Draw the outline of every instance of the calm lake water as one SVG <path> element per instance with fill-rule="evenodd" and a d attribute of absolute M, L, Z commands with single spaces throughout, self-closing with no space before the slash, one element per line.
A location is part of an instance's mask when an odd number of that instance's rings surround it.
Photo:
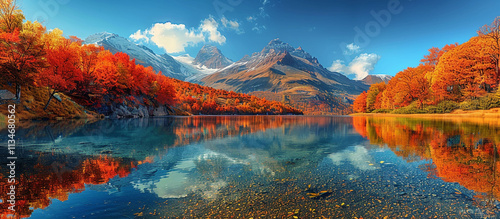
<path fill-rule="evenodd" d="M 47 122 L 30 122 L 17 129 L 17 136 L 22 144 L 16 148 L 16 216 L 38 218 L 353 218 L 500 218 L 500 163 L 499 158 L 500 126 L 483 121 L 462 122 L 392 118 L 273 116 L 207 116 L 122 120 L 106 120 L 90 123 L 79 121 Z M 1 163 L 0 170 L 2 175 L 0 191 L 2 216 L 9 214 L 7 199 L 8 188 L 7 145 L 7 129 L 0 129 Z"/>

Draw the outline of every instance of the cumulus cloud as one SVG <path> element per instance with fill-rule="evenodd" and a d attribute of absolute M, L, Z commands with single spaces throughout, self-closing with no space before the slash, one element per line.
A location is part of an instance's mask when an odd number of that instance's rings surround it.
<path fill-rule="evenodd" d="M 140 41 L 151 42 L 155 44 L 160 48 L 164 49 L 168 53 L 177 53 L 184 52 L 186 47 L 193 46 L 205 41 L 214 42 L 219 44 L 223 44 L 226 42 L 226 38 L 219 30 L 219 24 L 211 15 L 209 18 L 202 20 L 200 26 L 197 28 L 188 28 L 183 24 L 175 24 L 170 22 L 162 23 L 156 23 L 150 28 L 143 31 L 139 30 L 128 37 L 135 41 Z M 224 18 L 221 22 L 223 26 L 234 30 L 239 29 L 239 22 L 229 20 Z"/>
<path fill-rule="evenodd" d="M 150 40 L 155 43 L 159 47 L 165 49 L 166 52 L 171 53 L 175 53 L 184 52 L 186 47 L 195 45 L 201 42 L 204 42 L 205 38 L 202 33 L 197 33 L 197 31 L 193 29 L 187 29 L 184 24 L 173 24 L 169 22 L 165 23 L 158 23 L 154 25 L 151 29 L 144 31 L 150 36 Z"/>
<path fill-rule="evenodd" d="M 363 53 L 358 56 L 351 61 L 348 65 L 345 65 L 343 61 L 339 60 L 335 60 L 332 64 L 328 69 L 333 72 L 338 72 L 350 77 L 354 76 L 355 80 L 360 80 L 366 77 L 373 70 L 375 66 L 381 58 L 379 55 L 373 53 L 369 54 L 367 53 Z"/>
<path fill-rule="evenodd" d="M 147 36 L 144 32 L 141 32 L 141 30 L 139 30 L 134 33 L 135 34 L 130 35 L 130 38 L 134 40 L 135 41 L 139 41 L 144 40 L 145 42 L 149 42 L 149 38 Z"/>
<path fill-rule="evenodd" d="M 245 32 L 244 31 L 240 29 L 240 23 L 239 23 L 235 20 L 229 20 L 225 17 L 222 17 L 221 22 L 224 27 L 235 31 L 237 34 L 241 34 Z"/>
<path fill-rule="evenodd" d="M 346 45 L 346 50 L 344 50 L 344 54 L 349 55 L 356 54 L 360 52 L 361 50 L 360 46 L 357 45 L 353 43 Z"/>
<path fill-rule="evenodd" d="M 225 43 L 226 42 L 226 38 L 218 31 L 218 24 L 215 20 L 215 19 L 211 17 L 202 21 L 202 24 L 201 24 L 199 29 L 203 32 L 207 34 L 208 34 L 208 38 L 211 42 L 215 42 L 221 44 Z"/>

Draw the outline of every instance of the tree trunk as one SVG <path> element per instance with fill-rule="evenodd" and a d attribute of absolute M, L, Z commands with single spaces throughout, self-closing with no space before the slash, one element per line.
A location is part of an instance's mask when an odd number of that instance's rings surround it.
<path fill-rule="evenodd" d="M 16 83 L 16 100 L 20 100 L 21 94 L 21 85 L 18 84 L 20 83 Z"/>
<path fill-rule="evenodd" d="M 51 93 L 49 99 L 44 108 L 44 111 L 47 109 L 51 101 L 51 100 L 55 94 L 56 92 L 55 91 Z"/>

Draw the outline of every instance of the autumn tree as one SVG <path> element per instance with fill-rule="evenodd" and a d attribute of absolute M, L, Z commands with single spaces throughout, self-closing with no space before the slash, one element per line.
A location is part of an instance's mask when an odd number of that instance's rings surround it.
<path fill-rule="evenodd" d="M 22 12 L 18 7 L 15 0 L 0 0 L 0 30 L 3 32 L 11 33 L 18 29 L 18 30 L 22 28 L 22 23 L 24 19 L 24 16 Z"/>
<path fill-rule="evenodd" d="M 454 43 L 456 44 L 448 44 L 444 46 L 444 47 L 440 49 L 436 47 L 433 47 L 427 51 L 429 51 L 429 53 L 428 55 L 424 55 L 424 59 L 421 59 L 421 62 L 428 65 L 435 66 L 437 65 L 441 56 L 448 51 L 449 51 L 458 46 L 458 43 Z"/>
<path fill-rule="evenodd" d="M 0 70 L 2 73 L 0 76 L 1 81 L 12 83 L 16 85 L 16 98 L 19 99 L 20 97 L 21 86 L 33 83 L 36 75 L 40 70 L 45 67 L 46 63 L 44 58 L 45 54 L 44 44 L 42 40 L 43 36 L 46 32 L 44 27 L 39 23 L 26 22 L 19 27 L 14 28 L 11 32 L 0 31 Z M 12 26 L 3 29 L 11 31 L 12 27 Z M 17 14 L 15 15 L 21 17 L 23 14 Z M 3 26 L 7 26 L 4 23 Z"/>
<path fill-rule="evenodd" d="M 49 66 L 45 68 L 39 73 L 37 82 L 41 85 L 47 87 L 49 92 L 49 98 L 44 108 L 46 110 L 55 94 L 59 92 L 71 93 L 75 91 L 77 82 L 82 80 L 82 73 L 80 68 L 80 62 L 78 52 L 80 46 L 79 43 L 63 37 L 62 32 L 58 29 L 53 29 L 48 36 L 47 43 L 46 56 Z"/>
<path fill-rule="evenodd" d="M 105 94 L 109 91 L 114 89 L 117 85 L 118 81 L 117 76 L 117 67 L 115 64 L 115 57 L 110 51 L 106 50 L 99 53 L 97 57 L 98 57 L 99 61 L 96 65 L 94 72 L 94 75 L 97 95 L 101 96 Z"/>
<path fill-rule="evenodd" d="M 381 105 L 381 93 L 385 90 L 386 86 L 385 82 L 379 82 L 381 83 L 374 84 L 370 87 L 367 93 L 366 100 L 366 111 L 369 112 L 370 112 L 376 109 L 380 109 Z"/>
<path fill-rule="evenodd" d="M 490 50 L 488 53 L 493 60 L 495 65 L 495 74 L 496 84 L 497 86 L 500 82 L 500 72 L 499 74 L 500 68 L 500 34 L 500 16 L 496 17 L 494 21 L 489 25 L 485 25 L 479 29 L 478 34 L 480 37 L 485 38 L 494 42 L 489 45 Z"/>
<path fill-rule="evenodd" d="M 156 93 L 156 97 L 159 104 L 166 105 L 164 104 L 172 105 L 175 103 L 176 99 L 175 88 L 174 90 L 173 86 L 166 77 L 158 73 L 157 78 L 157 83 L 158 89 Z"/>
<path fill-rule="evenodd" d="M 431 79 L 432 89 L 437 99 L 449 99 L 457 101 L 462 101 L 466 99 L 476 98 L 483 95 L 487 92 L 491 91 L 491 88 L 497 86 L 497 82 L 491 79 L 495 78 L 495 65 L 490 55 L 484 52 L 484 48 L 488 48 L 490 41 L 480 37 L 474 37 L 467 42 L 444 54 L 440 59 L 439 63 L 436 67 Z"/>
<path fill-rule="evenodd" d="M 397 83 L 393 84 L 394 88 L 390 91 L 395 92 L 394 97 L 394 104 L 400 107 L 409 105 L 412 101 L 418 100 L 418 106 L 420 109 L 429 96 L 430 95 L 429 90 L 430 85 L 428 81 L 425 76 L 428 72 L 432 70 L 432 66 L 428 65 L 422 65 L 422 64 L 417 67 L 413 68 L 408 68 L 400 72 L 392 79 Z"/>
<path fill-rule="evenodd" d="M 353 107 L 354 111 L 361 113 L 363 113 L 367 112 L 367 95 L 366 91 L 363 91 L 355 100 L 353 104 Z"/>
<path fill-rule="evenodd" d="M 92 99 L 99 91 L 97 84 L 97 77 L 96 72 L 99 62 L 99 53 L 104 50 L 103 47 L 98 46 L 93 44 L 88 44 L 86 45 L 81 45 L 78 51 L 78 55 L 80 60 L 79 65 L 80 71 L 82 74 L 82 80 L 77 82 L 77 86 L 76 91 L 73 96 L 83 99 Z M 75 41 L 79 44 L 79 39 Z"/>
<path fill-rule="evenodd" d="M 21 85 L 32 81 L 33 76 L 32 72 L 37 65 L 41 54 L 36 56 L 30 56 L 30 51 L 25 48 L 23 37 L 20 36 L 23 28 L 22 20 L 24 20 L 24 16 L 14 0 L 0 0 L 0 70 L 3 73 L 0 77 L 3 81 L 11 82 L 16 84 L 16 99 L 20 99 L 20 93 Z M 38 48 L 34 48 L 34 54 L 42 51 Z M 32 41 L 34 39 L 27 39 L 28 41 Z"/>

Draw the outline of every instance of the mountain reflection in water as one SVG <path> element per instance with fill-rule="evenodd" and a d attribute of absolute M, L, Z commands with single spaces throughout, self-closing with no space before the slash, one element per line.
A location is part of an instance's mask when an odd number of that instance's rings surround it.
<path fill-rule="evenodd" d="M 500 193 L 497 184 L 499 166 L 497 145 L 500 140 L 500 128 L 495 125 L 395 118 L 351 117 L 255 116 L 201 116 L 122 120 L 106 120 L 90 123 L 74 121 L 60 122 L 34 122 L 26 124 L 18 131 L 22 146 L 17 149 L 19 160 L 17 190 L 16 216 L 37 218 L 66 217 L 108 218 L 141 216 L 146 217 L 224 218 L 295 217 L 303 218 L 334 217 L 446 217 L 495 217 L 498 213 Z M 2 176 L 0 191 L 2 216 L 9 214 L 7 199 L 7 167 L 3 164 L 0 168 Z M 4 128 L 0 133 L 3 139 L 7 132 Z"/>

